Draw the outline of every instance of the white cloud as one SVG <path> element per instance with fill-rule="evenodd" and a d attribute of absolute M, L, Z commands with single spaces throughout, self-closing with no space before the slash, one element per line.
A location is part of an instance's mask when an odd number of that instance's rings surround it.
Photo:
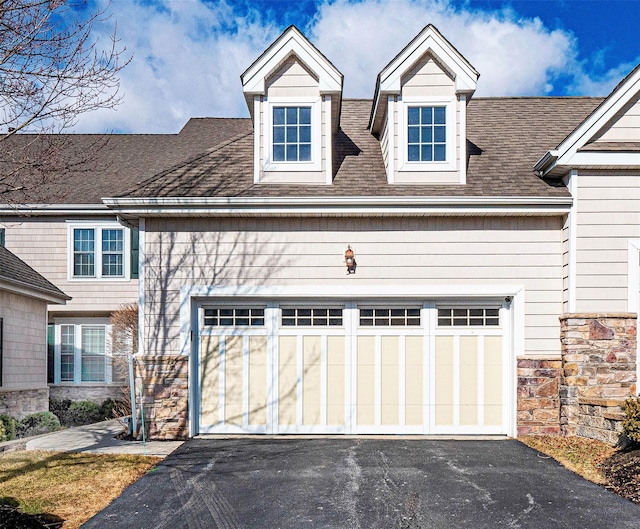
<path fill-rule="evenodd" d="M 600 95 L 609 91 L 631 67 L 625 65 L 615 68 L 597 80 L 592 79 L 578 60 L 577 43 L 571 32 L 546 27 L 539 19 L 521 18 L 513 10 L 489 11 L 456 7 L 448 0 L 326 0 L 320 4 L 314 17 L 298 21 L 298 26 L 345 76 L 345 97 L 372 97 L 376 75 L 426 24 L 431 23 L 481 72 L 477 95 L 543 95 L 552 91 L 555 84 L 564 83 L 574 92 Z M 125 102 L 115 111 L 99 111 L 82 117 L 76 131 L 98 132 L 109 130 L 150 133 L 178 131 L 191 116 L 248 116 L 239 76 L 284 29 L 259 12 L 259 1 L 242 16 L 232 0 L 158 0 L 154 3 L 117 0 L 111 7 L 121 41 L 133 55 L 132 63 L 121 73 L 121 87 Z M 109 28 L 105 25 L 102 36 L 106 38 Z"/>

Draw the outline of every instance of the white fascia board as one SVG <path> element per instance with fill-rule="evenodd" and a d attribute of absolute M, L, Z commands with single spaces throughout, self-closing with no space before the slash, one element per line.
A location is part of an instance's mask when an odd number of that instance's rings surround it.
<path fill-rule="evenodd" d="M 265 95 L 265 81 L 275 68 L 291 55 L 295 55 L 301 61 L 319 78 L 319 88 L 321 93 L 340 93 L 342 89 L 342 74 L 323 58 L 296 29 L 292 28 L 282 36 L 280 42 L 276 41 L 274 48 L 268 51 L 251 67 L 242 75 L 243 89 L 244 94 L 252 94 Z"/>
<path fill-rule="evenodd" d="M 549 197 L 545 198 L 527 197 L 462 197 L 458 198 L 444 197 L 327 197 L 269 199 L 256 197 L 248 198 L 188 198 L 163 198 L 135 199 L 104 199 L 105 203 L 113 210 L 121 214 L 148 216 L 181 215 L 234 216 L 259 216 L 270 215 L 285 216 L 318 215 L 356 216 L 361 215 L 388 215 L 411 216 L 446 214 L 451 215 L 561 215 L 569 212 L 572 202 L 572 197 Z"/>
<path fill-rule="evenodd" d="M 462 58 L 433 31 L 428 29 L 424 38 L 413 46 L 407 49 L 391 64 L 380 73 L 380 93 L 399 93 L 401 88 L 401 77 L 418 59 L 428 52 L 432 53 L 435 57 L 455 74 L 456 92 L 474 92 L 477 84 L 478 74 L 469 67 Z"/>
<path fill-rule="evenodd" d="M 587 152 L 584 151 L 566 155 L 563 164 L 572 167 L 640 167 L 640 152 Z"/>
<path fill-rule="evenodd" d="M 0 205 L 0 215 L 14 215 L 21 216 L 28 215 L 32 216 L 45 215 L 65 216 L 68 215 L 103 215 L 111 213 L 105 204 L 19 204 L 17 205 Z"/>
<path fill-rule="evenodd" d="M 640 91 L 640 68 L 620 86 L 615 89 L 593 114 L 587 117 L 585 121 L 568 136 L 558 147 L 555 151 L 550 151 L 536 164 L 536 168 L 547 156 L 554 152 L 557 159 L 553 165 L 544 169 L 543 174 L 548 174 L 553 167 L 560 166 L 566 166 L 572 168 L 572 157 L 611 119 Z M 613 153 L 606 153 L 608 157 Z"/>
<path fill-rule="evenodd" d="M 204 285 L 182 286 L 180 290 L 181 306 L 185 306 L 186 298 L 208 298 L 212 297 L 223 298 L 280 299 L 391 299 L 415 299 L 454 300 L 462 298 L 469 299 L 478 298 L 483 299 L 487 298 L 506 297 L 520 295 L 524 290 L 524 286 L 520 284 L 495 284 L 491 285 L 423 285 L 419 286 L 379 285 L 372 289 L 371 285 L 333 286 L 328 285 L 318 286 L 293 285 L 255 286 L 238 285 L 208 286 Z"/>

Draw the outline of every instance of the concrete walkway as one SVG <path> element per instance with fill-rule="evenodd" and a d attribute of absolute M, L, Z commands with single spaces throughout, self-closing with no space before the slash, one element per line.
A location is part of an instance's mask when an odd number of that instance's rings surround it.
<path fill-rule="evenodd" d="M 76 452 L 86 452 L 102 454 L 120 454 L 151 455 L 165 458 L 177 448 L 182 445 L 183 441 L 149 441 L 145 444 L 141 441 L 116 440 L 115 436 L 123 430 L 122 424 L 116 419 L 107 421 L 85 426 L 66 429 L 61 431 L 36 437 L 26 442 L 26 450 L 42 450 Z"/>

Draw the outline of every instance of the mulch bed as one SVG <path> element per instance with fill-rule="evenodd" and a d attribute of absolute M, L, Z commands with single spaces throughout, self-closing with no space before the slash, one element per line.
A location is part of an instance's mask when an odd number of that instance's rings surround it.
<path fill-rule="evenodd" d="M 606 488 L 623 497 L 637 504 L 640 504 L 640 448 L 617 451 L 612 457 L 603 462 L 602 467 L 603 472 L 607 480 Z"/>
<path fill-rule="evenodd" d="M 22 513 L 14 507 L 4 505 L 0 505 L 0 529 L 59 529 L 62 525 L 64 521 L 55 516 L 47 515 L 33 515 Z"/>

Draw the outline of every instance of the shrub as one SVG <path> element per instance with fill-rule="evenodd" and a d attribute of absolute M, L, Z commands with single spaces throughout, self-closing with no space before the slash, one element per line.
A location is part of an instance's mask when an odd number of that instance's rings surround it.
<path fill-rule="evenodd" d="M 623 432 L 626 437 L 634 444 L 640 444 L 640 397 L 633 397 L 626 400 L 622 408 L 625 414 L 625 418 L 622 422 Z"/>
<path fill-rule="evenodd" d="M 8 441 L 7 440 L 4 425 L 4 423 L 0 422 L 0 442 Z"/>
<path fill-rule="evenodd" d="M 17 437 L 21 438 L 33 436 L 60 430 L 61 427 L 59 419 L 52 413 L 48 411 L 31 414 L 17 423 Z"/>
<path fill-rule="evenodd" d="M 102 421 L 100 406 L 96 403 L 91 401 L 77 401 L 70 404 L 65 420 L 65 425 L 72 426 L 80 426 Z"/>
<path fill-rule="evenodd" d="M 106 399 L 100 406 L 100 412 L 101 420 L 107 420 L 111 419 L 115 417 L 114 413 L 114 409 L 117 405 L 117 403 L 111 399 Z"/>
<path fill-rule="evenodd" d="M 51 412 L 59 418 L 61 425 L 66 426 L 67 424 L 67 416 L 69 408 L 72 403 L 71 399 L 55 399 L 51 398 L 49 401 L 49 411 Z"/>
<path fill-rule="evenodd" d="M 0 425 L 1 423 L 4 432 L 4 436 L 3 441 L 7 441 L 14 440 L 16 437 L 17 422 L 14 418 L 4 414 L 0 414 Z"/>

